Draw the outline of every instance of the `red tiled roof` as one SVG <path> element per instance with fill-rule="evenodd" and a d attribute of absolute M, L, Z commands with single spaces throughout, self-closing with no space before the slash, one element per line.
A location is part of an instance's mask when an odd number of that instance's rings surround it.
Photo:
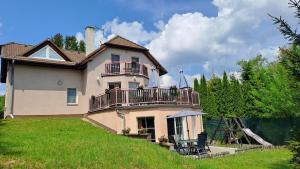
<path fill-rule="evenodd" d="M 6 44 L 0 45 L 2 52 L 1 51 L 2 58 L 7 59 L 15 59 L 15 60 L 31 62 L 43 64 L 65 65 L 68 66 L 84 66 L 87 62 L 91 60 L 96 56 L 104 51 L 108 48 L 118 48 L 130 50 L 134 50 L 139 51 L 145 54 L 154 64 L 158 69 L 161 75 L 168 73 L 165 68 L 152 56 L 148 49 L 135 43 L 120 36 L 117 36 L 103 44 L 97 49 L 87 56 L 82 52 L 73 51 L 69 50 L 64 50 L 59 48 L 48 39 L 35 46 L 32 45 L 20 44 L 12 42 Z M 28 57 L 28 56 L 41 48 L 45 46 L 45 45 L 49 45 L 57 52 L 63 57 L 65 58 L 65 61 L 56 61 L 44 59 L 36 59 Z"/>

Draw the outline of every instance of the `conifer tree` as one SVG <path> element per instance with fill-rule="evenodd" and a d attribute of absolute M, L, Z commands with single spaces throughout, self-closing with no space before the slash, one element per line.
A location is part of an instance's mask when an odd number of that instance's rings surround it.
<path fill-rule="evenodd" d="M 78 51 L 78 44 L 77 40 L 75 36 L 66 36 L 65 41 L 65 49 L 67 50 L 71 50 Z"/>
<path fill-rule="evenodd" d="M 200 97 L 200 104 L 204 112 L 206 112 L 207 94 L 207 85 L 205 76 L 203 75 L 200 81 L 199 91 Z"/>
<path fill-rule="evenodd" d="M 232 114 L 238 117 L 242 117 L 244 114 L 244 99 L 243 97 L 241 85 L 239 81 L 235 76 L 231 76 L 230 79 L 231 88 L 232 100 Z"/>
<path fill-rule="evenodd" d="M 64 45 L 64 40 L 63 36 L 59 33 L 55 34 L 57 35 L 53 35 L 55 36 L 51 38 L 51 41 L 58 47 L 62 49 L 63 49 Z"/>
<path fill-rule="evenodd" d="M 220 108 L 222 93 L 222 83 L 220 78 L 215 75 L 213 75 L 209 81 L 208 86 L 211 94 L 209 95 L 213 96 L 212 100 L 214 100 L 214 103 L 210 105 L 213 112 L 215 112 L 215 117 L 219 117 L 221 116 L 220 112 Z"/>
<path fill-rule="evenodd" d="M 194 81 L 194 90 L 197 92 L 199 92 L 199 88 L 200 88 L 199 82 L 197 78 L 195 78 Z"/>
<path fill-rule="evenodd" d="M 222 86 L 221 96 L 220 100 L 221 98 L 220 109 L 220 113 L 226 116 L 226 115 L 230 115 L 231 114 L 230 110 L 233 108 L 231 108 L 232 106 L 232 102 L 231 104 L 232 99 L 231 98 L 230 85 L 227 74 L 226 73 L 226 72 L 223 73 Z"/>
<path fill-rule="evenodd" d="M 83 52 L 87 51 L 86 50 L 85 42 L 82 40 L 81 39 L 78 45 L 78 51 Z"/>

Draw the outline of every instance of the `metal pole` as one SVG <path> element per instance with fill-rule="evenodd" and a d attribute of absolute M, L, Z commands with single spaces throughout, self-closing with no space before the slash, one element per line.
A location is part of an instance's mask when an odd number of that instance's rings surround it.
<path fill-rule="evenodd" d="M 187 128 L 188 140 L 190 141 L 189 129 L 187 117 L 186 115 L 186 120 Z"/>

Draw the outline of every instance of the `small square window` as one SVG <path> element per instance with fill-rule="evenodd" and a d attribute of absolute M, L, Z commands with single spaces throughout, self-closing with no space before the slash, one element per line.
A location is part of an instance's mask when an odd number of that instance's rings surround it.
<path fill-rule="evenodd" d="M 77 92 L 76 88 L 68 88 L 67 91 L 67 103 L 70 104 L 77 104 Z"/>

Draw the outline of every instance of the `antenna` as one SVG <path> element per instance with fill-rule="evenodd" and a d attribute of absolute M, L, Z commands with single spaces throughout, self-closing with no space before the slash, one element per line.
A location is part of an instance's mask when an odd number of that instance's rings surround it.
<path fill-rule="evenodd" d="M 100 29 L 100 30 L 102 34 L 103 39 L 104 37 L 104 33 L 105 29 L 103 28 Z M 103 44 L 100 38 L 100 45 L 102 45 Z"/>

